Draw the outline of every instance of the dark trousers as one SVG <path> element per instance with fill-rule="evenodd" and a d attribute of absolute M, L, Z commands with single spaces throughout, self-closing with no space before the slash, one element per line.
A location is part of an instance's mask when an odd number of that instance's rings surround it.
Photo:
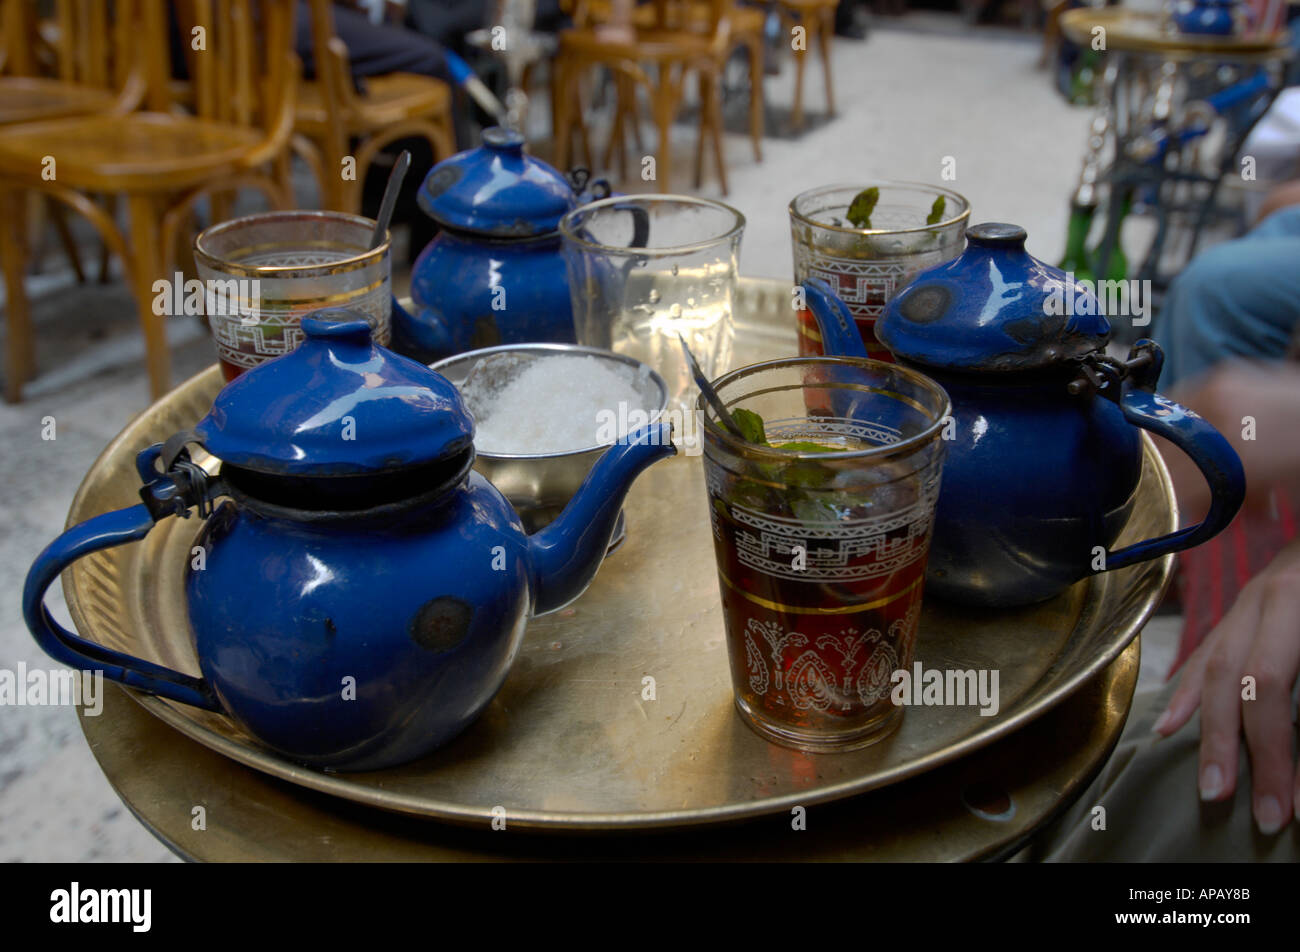
<path fill-rule="evenodd" d="M 364 13 L 336 4 L 333 11 L 337 35 L 347 47 L 354 79 L 360 83 L 365 77 L 395 72 L 417 73 L 451 81 L 442 46 L 428 37 L 401 27 L 372 24 Z M 308 78 L 314 77 L 314 54 L 309 3 L 299 2 L 296 29 L 296 50 L 303 63 L 304 75 Z"/>

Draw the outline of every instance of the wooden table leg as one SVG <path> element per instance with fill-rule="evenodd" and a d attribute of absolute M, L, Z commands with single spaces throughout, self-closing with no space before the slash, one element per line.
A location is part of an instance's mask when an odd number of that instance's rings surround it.
<path fill-rule="evenodd" d="M 704 158 L 706 145 L 706 138 L 710 135 L 712 122 L 711 101 L 708 77 L 704 69 L 700 69 L 697 74 L 698 82 L 698 94 L 700 102 L 700 120 L 698 126 L 698 135 L 694 166 L 694 187 L 697 191 L 702 187 Z"/>
<path fill-rule="evenodd" d="M 134 280 L 137 308 L 145 340 L 151 398 L 157 399 L 171 389 L 170 357 L 166 334 L 166 316 L 155 314 L 153 308 L 154 293 L 152 287 L 156 279 L 172 277 L 161 273 L 163 257 L 160 240 L 162 206 L 160 202 L 149 194 L 129 194 L 128 199 L 128 212 L 130 223 L 132 266 L 130 270 Z"/>
<path fill-rule="evenodd" d="M 794 100 L 791 122 L 793 128 L 796 132 L 802 130 L 804 121 L 803 104 L 803 97 L 805 62 L 808 51 L 808 24 L 802 24 L 804 28 L 804 49 L 794 50 L 795 66 L 796 70 Z"/>
<path fill-rule="evenodd" d="M 34 340 L 24 282 L 26 254 L 26 232 L 25 195 L 17 189 L 0 189 L 0 253 L 6 290 L 7 329 L 5 399 L 13 404 L 21 401 L 23 385 L 35 375 Z"/>
<path fill-rule="evenodd" d="M 750 133 L 756 162 L 762 162 L 761 140 L 764 132 L 764 83 L 765 72 L 762 34 L 751 38 L 748 48 L 750 81 Z"/>
<path fill-rule="evenodd" d="M 569 116 L 571 92 L 569 88 L 571 71 L 562 52 L 552 62 L 552 132 L 554 147 L 554 162 L 557 168 L 567 171 L 569 163 L 571 129 Z"/>
<path fill-rule="evenodd" d="M 821 21 L 818 33 L 818 40 L 824 73 L 827 113 L 830 117 L 835 114 L 834 94 L 833 90 L 831 56 L 831 45 L 834 33 L 834 23 L 835 9 L 832 5 L 823 9 L 821 13 Z"/>
<path fill-rule="evenodd" d="M 653 110 L 658 133 L 656 169 L 656 179 L 659 192 L 669 192 L 671 180 L 671 127 L 677 104 L 677 96 L 674 89 L 673 66 L 661 63 L 653 96 Z"/>
<path fill-rule="evenodd" d="M 708 96 L 707 104 L 711 115 L 710 127 L 715 161 L 722 194 L 725 198 L 729 194 L 723 148 L 723 134 L 724 130 L 721 86 L 722 78 L 720 73 L 710 73 L 707 84 Z"/>

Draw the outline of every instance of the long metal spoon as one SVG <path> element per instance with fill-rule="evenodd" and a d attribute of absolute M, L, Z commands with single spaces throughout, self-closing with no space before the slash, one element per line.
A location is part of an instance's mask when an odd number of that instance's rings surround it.
<path fill-rule="evenodd" d="M 387 233 L 400 189 L 411 162 L 411 156 L 409 150 L 403 150 L 399 155 L 389 175 L 382 198 L 379 212 L 370 245 L 370 249 L 378 248 Z"/>
<path fill-rule="evenodd" d="M 718 394 L 707 379 L 679 331 L 677 335 L 690 370 L 697 385 L 717 415 L 723 428 L 741 440 L 747 439 L 735 421 Z"/>

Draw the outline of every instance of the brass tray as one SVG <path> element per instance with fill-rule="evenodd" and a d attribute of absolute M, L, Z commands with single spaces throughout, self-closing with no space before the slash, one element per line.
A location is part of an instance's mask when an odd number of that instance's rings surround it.
<path fill-rule="evenodd" d="M 921 862 L 996 861 L 1015 853 L 1082 794 L 1114 748 L 1128 714 L 1139 669 L 1140 637 L 1097 677 L 1031 724 L 965 757 L 914 778 L 858 796 L 808 809 L 806 829 L 792 836 L 790 815 L 776 815 L 747 823 L 660 830 L 565 835 L 470 828 L 385 811 L 308 790 L 229 760 L 153 717 L 122 689 L 107 685 L 100 716 L 78 715 L 89 746 L 110 784 L 141 823 L 184 860 L 213 862 L 610 861 Z M 195 831 L 191 807 L 205 805 L 207 826 Z"/>
<path fill-rule="evenodd" d="M 1181 59 L 1209 57 L 1240 61 L 1289 58 L 1291 52 L 1287 44 L 1287 32 L 1283 30 L 1273 34 L 1223 36 L 1187 34 L 1163 27 L 1161 18 L 1154 14 L 1114 7 L 1101 9 L 1085 8 L 1066 11 L 1060 19 L 1062 32 L 1071 41 L 1080 44 L 1091 43 L 1093 27 L 1104 27 L 1107 49 L 1128 52 L 1155 54 L 1171 59 Z"/>
<path fill-rule="evenodd" d="M 1086 579 L 1050 603 L 1005 613 L 926 604 L 918 639 L 918 660 L 927 668 L 998 668 L 1002 702 L 998 715 L 982 717 L 975 708 L 912 707 L 895 734 L 871 748 L 844 754 L 812 755 L 767 744 L 741 722 L 733 703 L 700 459 L 680 456 L 649 469 L 635 484 L 625 504 L 628 536 L 581 599 L 561 612 L 531 621 L 516 664 L 497 698 L 466 734 L 425 759 L 392 770 L 349 774 L 322 772 L 296 765 L 263 748 L 223 717 L 141 694 L 132 694 L 146 709 L 193 739 L 244 764 L 308 788 L 389 810 L 484 826 L 503 810 L 510 829 L 635 829 L 731 821 L 831 801 L 897 782 L 955 760 L 1030 723 L 1106 668 L 1136 636 L 1164 592 L 1173 565 L 1171 557 Z M 83 637 L 197 675 L 181 584 L 198 520 L 167 519 L 140 542 L 88 556 L 64 576 L 69 609 Z M 168 394 L 128 425 L 93 465 L 72 504 L 70 523 L 137 501 L 136 451 L 198 421 L 221 385 L 215 365 Z M 787 283 L 745 280 L 737 304 L 737 363 L 795 352 Z M 1176 515 L 1167 472 L 1148 441 L 1134 513 L 1120 544 L 1174 530 Z M 654 678 L 655 700 L 642 700 L 646 677 Z"/>

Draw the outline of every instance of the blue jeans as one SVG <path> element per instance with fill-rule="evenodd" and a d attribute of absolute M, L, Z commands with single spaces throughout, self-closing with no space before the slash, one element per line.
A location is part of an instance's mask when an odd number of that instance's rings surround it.
<path fill-rule="evenodd" d="M 1205 372 L 1219 362 L 1228 358 L 1279 359 L 1285 356 L 1300 316 L 1300 206 L 1292 206 L 1276 211 L 1241 238 L 1211 248 L 1195 257 L 1175 280 L 1154 323 L 1151 336 L 1163 347 L 1166 359 L 1160 382 L 1162 390 Z"/>

